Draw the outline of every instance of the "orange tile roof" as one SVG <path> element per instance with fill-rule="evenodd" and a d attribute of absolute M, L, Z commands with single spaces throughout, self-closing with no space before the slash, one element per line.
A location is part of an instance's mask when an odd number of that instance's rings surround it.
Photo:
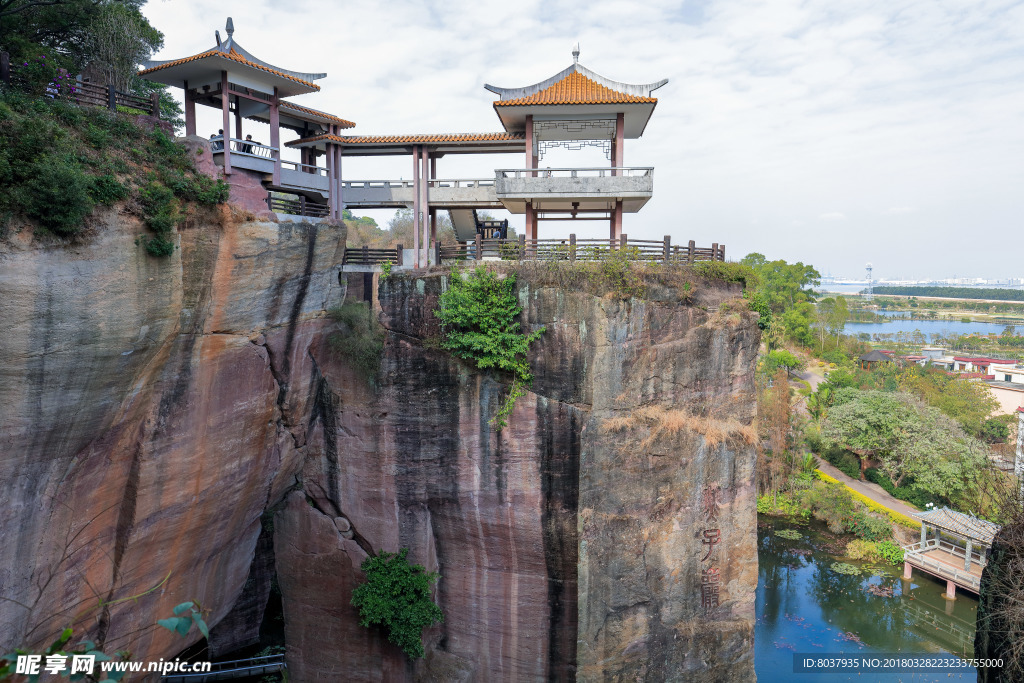
<path fill-rule="evenodd" d="M 317 110 L 308 108 L 286 101 L 281 101 L 281 107 L 294 110 L 303 113 L 320 117 L 325 118 L 339 124 L 345 128 L 350 128 L 355 127 L 356 123 Z"/>
<path fill-rule="evenodd" d="M 288 74 L 248 60 L 233 48 L 227 53 L 215 48 L 209 51 L 188 57 L 175 60 L 138 72 L 140 76 L 163 69 L 198 60 L 206 57 L 215 56 L 234 61 L 250 67 L 264 71 L 280 77 L 294 81 L 318 91 L 320 87 L 313 83 Z"/>
<path fill-rule="evenodd" d="M 379 144 L 386 143 L 409 144 L 420 144 L 454 142 L 519 141 L 526 139 L 523 134 L 512 134 L 504 132 L 492 133 L 436 134 L 401 135 L 385 136 L 339 136 L 328 134 L 319 135 L 294 141 L 287 144 L 298 144 L 325 140 L 345 144 Z"/>
<path fill-rule="evenodd" d="M 550 86 L 531 95 L 514 99 L 494 101 L 494 106 L 537 105 L 627 103 L 657 103 L 657 98 L 625 94 L 601 84 L 575 71 Z"/>

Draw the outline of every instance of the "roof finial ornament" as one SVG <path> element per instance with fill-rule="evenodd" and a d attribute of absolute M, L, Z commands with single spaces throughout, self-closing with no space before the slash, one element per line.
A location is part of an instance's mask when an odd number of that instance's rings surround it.
<path fill-rule="evenodd" d="M 580 49 L 579 42 L 576 42 L 573 48 L 572 53 L 574 64 L 578 64 L 578 58 L 580 53 Z"/>
<path fill-rule="evenodd" d="M 232 18 L 228 16 L 226 24 L 226 32 L 229 38 L 234 34 L 234 28 Z"/>

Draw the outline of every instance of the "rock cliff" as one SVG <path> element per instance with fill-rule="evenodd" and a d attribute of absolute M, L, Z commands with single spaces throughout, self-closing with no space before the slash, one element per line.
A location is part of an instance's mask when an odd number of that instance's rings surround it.
<path fill-rule="evenodd" d="M 524 325 L 548 328 L 532 352 L 533 385 L 499 434 L 487 425 L 505 391 L 500 378 L 474 370 L 437 348 L 433 310 L 445 282 L 441 274 L 393 277 L 379 287 L 379 316 L 387 332 L 378 374 L 367 378 L 331 346 L 328 310 L 345 297 L 340 271 L 343 227 L 247 221 L 226 211 L 180 233 L 180 249 L 168 260 L 151 259 L 133 242 L 142 228 L 114 213 L 86 244 L 45 250 L 16 235 L 0 255 L 0 316 L 9 326 L 0 344 L 0 434 L 3 438 L 0 579 L 0 606 L 0 647 L 43 643 L 72 621 L 112 650 L 130 646 L 138 660 L 172 656 L 191 643 L 153 625 L 179 602 L 199 599 L 214 627 L 209 647 L 219 653 L 254 640 L 274 572 L 282 596 L 291 680 L 752 680 L 756 538 L 752 435 L 757 327 L 734 285 L 700 281 L 687 301 L 672 289 L 626 301 L 519 277 Z M 366 554 L 401 548 L 442 577 L 436 592 L 446 620 L 426 632 L 427 657 L 413 664 L 377 633 L 360 627 L 349 601 Z"/>

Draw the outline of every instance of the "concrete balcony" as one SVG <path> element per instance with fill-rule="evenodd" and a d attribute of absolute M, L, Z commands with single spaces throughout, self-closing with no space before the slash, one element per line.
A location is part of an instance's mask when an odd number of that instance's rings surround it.
<path fill-rule="evenodd" d="M 429 203 L 432 208 L 448 209 L 453 208 L 502 208 L 502 204 L 495 195 L 495 180 L 489 179 L 455 179 L 447 180 L 437 179 L 429 181 Z M 363 181 L 344 181 L 342 187 L 342 197 L 346 207 L 367 209 L 372 208 L 400 208 L 414 206 L 414 181 L 372 180 Z"/>
<path fill-rule="evenodd" d="M 231 138 L 227 141 L 230 146 L 231 166 L 261 173 L 273 173 L 275 162 L 274 156 L 279 150 L 275 148 L 252 141 Z M 217 138 L 209 141 L 214 163 L 220 166 L 224 166 L 224 140 Z"/>
<path fill-rule="evenodd" d="M 525 213 L 526 202 L 532 202 L 534 208 L 543 211 L 568 211 L 574 208 L 586 210 L 612 210 L 617 200 L 623 201 L 623 211 L 630 213 L 639 211 L 653 195 L 653 167 L 599 167 L 588 168 L 500 169 L 496 171 L 495 187 L 497 199 L 512 213 Z"/>

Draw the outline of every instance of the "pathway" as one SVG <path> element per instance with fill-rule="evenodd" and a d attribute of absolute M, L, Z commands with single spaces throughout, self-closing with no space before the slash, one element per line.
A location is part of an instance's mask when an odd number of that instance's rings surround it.
<path fill-rule="evenodd" d="M 871 482 L 853 479 L 826 461 L 819 458 L 819 469 L 823 472 L 845 484 L 852 489 L 885 507 L 908 516 L 912 516 L 920 510 L 911 506 L 907 503 L 892 496 L 879 486 Z"/>

